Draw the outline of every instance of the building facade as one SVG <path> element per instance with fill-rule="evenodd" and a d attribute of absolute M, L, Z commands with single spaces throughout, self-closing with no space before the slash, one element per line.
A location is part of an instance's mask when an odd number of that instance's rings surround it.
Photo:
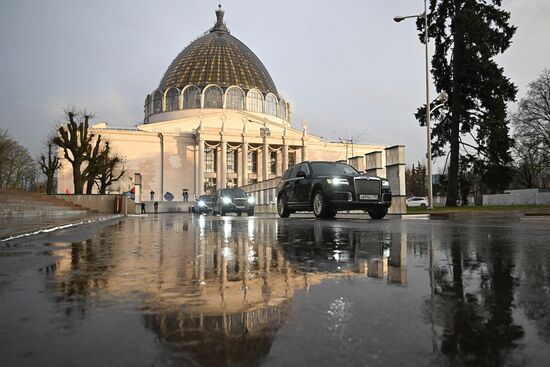
<path fill-rule="evenodd" d="M 224 12 L 220 7 L 216 12 L 216 23 L 208 32 L 194 41 L 177 56 L 168 68 L 158 87 L 145 97 L 144 122 L 133 129 L 110 128 L 105 122 L 91 126 L 94 133 L 111 142 L 111 149 L 125 158 L 125 176 L 111 187 L 112 192 L 128 192 L 134 185 L 134 173 L 141 173 L 143 200 L 160 200 L 168 192 L 181 201 L 183 189 L 188 190 L 191 198 L 220 188 L 242 186 L 281 176 L 288 167 L 305 160 L 347 160 L 348 146 L 341 143 L 330 143 L 308 133 L 308 126 L 305 122 L 295 127 L 291 122 L 292 110 L 290 105 L 278 92 L 274 82 L 262 62 L 246 45 L 230 34 L 223 20 Z M 73 190 L 71 167 L 66 164 L 59 173 L 58 192 L 69 193 Z M 364 158 L 367 153 L 384 151 L 385 146 L 353 144 L 354 155 Z M 365 165 L 359 162 L 359 168 Z"/>

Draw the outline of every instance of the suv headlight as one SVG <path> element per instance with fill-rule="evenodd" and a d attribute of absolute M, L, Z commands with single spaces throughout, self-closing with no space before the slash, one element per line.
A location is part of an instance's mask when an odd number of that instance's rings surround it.
<path fill-rule="evenodd" d="M 328 178 L 327 181 L 329 184 L 337 186 L 340 185 L 349 185 L 349 183 L 347 179 L 343 178 Z"/>
<path fill-rule="evenodd" d="M 255 200 L 253 197 L 248 197 L 247 201 L 248 201 L 249 204 L 254 204 Z"/>
<path fill-rule="evenodd" d="M 204 207 L 206 205 L 204 201 L 199 201 L 198 204 L 199 207 Z"/>
<path fill-rule="evenodd" d="M 225 204 L 230 204 L 231 202 L 231 198 L 227 197 L 222 197 L 222 202 Z"/>
<path fill-rule="evenodd" d="M 382 180 L 382 187 L 384 187 L 389 188 L 390 186 L 390 185 L 389 181 L 385 180 Z"/>

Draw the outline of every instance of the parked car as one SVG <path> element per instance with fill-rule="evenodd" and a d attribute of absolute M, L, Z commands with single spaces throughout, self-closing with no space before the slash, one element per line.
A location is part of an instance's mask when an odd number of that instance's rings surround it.
<path fill-rule="evenodd" d="M 192 207 L 192 212 L 194 213 L 201 214 L 205 213 L 207 214 L 211 212 L 212 212 L 212 207 L 215 196 L 213 195 L 203 195 L 196 199 Z"/>
<path fill-rule="evenodd" d="M 280 217 L 288 217 L 296 211 L 312 211 L 317 218 L 333 218 L 339 210 L 366 210 L 372 219 L 381 219 L 386 215 L 391 203 L 392 196 L 389 181 L 379 177 L 370 177 L 360 173 L 354 168 L 346 163 L 322 161 L 306 161 L 290 168 L 285 172 L 277 188 L 277 210 Z"/>
<path fill-rule="evenodd" d="M 255 202 L 253 197 L 249 197 L 243 189 L 219 189 L 217 192 L 212 205 L 213 214 L 217 214 L 224 215 L 233 212 L 240 216 L 244 213 L 247 213 L 249 217 L 254 215 Z"/>
<path fill-rule="evenodd" d="M 406 202 L 407 207 L 417 207 L 426 208 L 428 205 L 428 201 L 427 197 L 411 197 L 407 199 Z"/>

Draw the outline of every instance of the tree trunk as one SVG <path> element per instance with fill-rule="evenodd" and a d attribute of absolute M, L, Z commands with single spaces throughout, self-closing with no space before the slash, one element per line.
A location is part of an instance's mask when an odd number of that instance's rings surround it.
<path fill-rule="evenodd" d="M 75 160 L 72 165 L 73 169 L 73 176 L 74 190 L 74 194 L 83 194 L 83 190 L 85 181 L 82 178 L 81 171 L 80 173 L 81 162 L 77 160 Z"/>
<path fill-rule="evenodd" d="M 51 195 L 53 191 L 53 175 L 47 175 L 46 190 L 46 194 Z"/>
<path fill-rule="evenodd" d="M 86 194 L 90 195 L 92 192 L 95 181 L 93 178 L 91 178 L 87 180 L 86 190 Z"/>
<path fill-rule="evenodd" d="M 452 59 L 452 67 L 453 71 L 452 80 L 452 99 L 450 107 L 451 119 L 450 144 L 450 159 L 448 171 L 446 206 L 457 207 L 458 195 L 458 177 L 460 153 L 460 146 L 459 142 L 460 126 L 462 115 L 462 95 L 461 91 L 462 85 L 463 62 L 465 49 L 464 46 L 464 37 L 461 24 L 461 13 L 456 15 L 453 33 L 454 39 L 454 45 Z M 457 6 L 455 11 L 459 12 L 459 6 Z"/>

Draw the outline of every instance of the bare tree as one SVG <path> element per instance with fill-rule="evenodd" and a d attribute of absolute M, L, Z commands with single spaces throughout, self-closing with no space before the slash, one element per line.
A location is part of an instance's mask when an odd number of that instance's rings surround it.
<path fill-rule="evenodd" d="M 40 154 L 39 160 L 39 164 L 42 171 L 46 177 L 46 194 L 53 194 L 53 188 L 55 173 L 61 166 L 61 163 L 58 156 L 56 152 L 52 152 L 52 148 L 54 144 L 52 141 L 52 138 L 49 138 L 47 144 L 47 153 Z"/>
<path fill-rule="evenodd" d="M 537 79 L 529 84 L 526 97 L 521 99 L 518 110 L 513 116 L 513 124 L 516 132 L 514 136 L 516 143 L 514 151 L 516 158 L 516 170 L 517 180 L 524 185 L 528 187 L 546 186 L 550 167 L 549 168 L 550 148 L 550 69 L 545 69 Z"/>
<path fill-rule="evenodd" d="M 541 148 L 541 144 L 535 140 L 535 141 L 518 136 L 514 147 L 511 152 L 514 158 L 514 182 L 516 186 L 529 188 L 546 187 L 550 184 L 549 180 L 550 178 L 550 152 Z"/>
<path fill-rule="evenodd" d="M 7 131 L 0 129 L 0 188 L 31 190 L 35 181 L 36 175 L 36 167 L 32 158 L 27 149 L 20 145 L 19 143 L 9 136 Z"/>
<path fill-rule="evenodd" d="M 102 161 L 102 155 L 105 155 L 105 146 L 102 146 L 101 141 L 101 136 L 99 135 L 94 144 L 89 146 L 86 155 L 87 164 L 84 169 L 82 174 L 86 181 L 86 194 L 91 194 L 94 186 L 96 177 L 100 172 L 100 161 Z M 107 147 L 108 150 L 108 144 Z"/>
<path fill-rule="evenodd" d="M 119 180 L 125 174 L 124 163 L 124 158 L 118 154 L 113 156 L 111 155 L 109 142 L 106 142 L 104 147 L 96 162 L 97 172 L 95 177 L 95 181 L 101 194 L 105 194 L 108 187 L 113 183 Z"/>
<path fill-rule="evenodd" d="M 57 135 L 53 139 L 53 143 L 63 150 L 64 158 L 72 165 L 74 190 L 74 194 L 82 194 L 84 186 L 87 180 L 86 173 L 82 171 L 83 165 L 87 162 L 91 148 L 94 135 L 89 132 L 89 121 L 94 115 L 83 111 L 78 111 L 73 107 L 69 107 L 64 110 L 65 119 L 65 123 L 57 128 Z M 98 140 L 101 138 L 98 135 Z"/>

